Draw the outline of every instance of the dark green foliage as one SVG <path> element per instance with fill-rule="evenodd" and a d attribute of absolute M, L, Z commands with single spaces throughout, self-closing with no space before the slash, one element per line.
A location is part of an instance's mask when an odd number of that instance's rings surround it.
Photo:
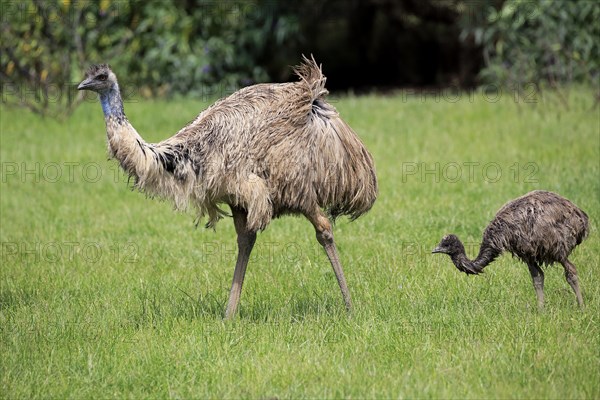
<path fill-rule="evenodd" d="M 274 51 L 296 33 L 297 25 L 292 18 L 274 17 L 274 8 L 267 2 L 190 2 L 174 5 L 158 2 L 144 6 L 138 17 L 141 22 L 135 28 L 135 33 L 128 51 L 127 59 L 119 60 L 121 64 L 129 66 L 128 74 L 139 84 L 153 90 L 160 88 L 169 93 L 189 94 L 205 98 L 228 94 L 243 86 L 267 80 L 268 76 L 264 68 L 258 65 L 255 61 L 270 51 Z"/>
<path fill-rule="evenodd" d="M 267 73 L 256 61 L 286 43 L 292 42 L 298 26 L 294 18 L 278 14 L 276 5 L 268 2 L 235 1 L 231 2 L 199 1 L 178 1 L 173 3 L 160 1 L 123 1 L 77 2 L 50 0 L 3 3 L 1 29 L 2 35 L 0 72 L 2 77 L 2 102 L 23 105 L 37 112 L 48 114 L 60 114 L 71 111 L 79 101 L 72 83 L 78 81 L 89 63 L 110 62 L 122 79 L 123 96 L 143 95 L 188 94 L 205 97 L 218 97 L 255 82 L 267 80 Z"/>
<path fill-rule="evenodd" d="M 477 43 L 482 45 L 486 65 L 480 75 L 484 82 L 497 82 L 520 89 L 532 84 L 538 87 L 546 85 L 557 88 L 562 84 L 581 82 L 593 85 L 597 87 L 600 71 L 600 4 L 594 1 L 556 0 L 552 1 L 532 0 L 527 1 L 509 0 L 504 3 L 500 9 L 489 7 L 486 14 L 487 20 L 464 31 L 473 34 Z"/>
<path fill-rule="evenodd" d="M 482 83 L 501 83 L 518 91 L 530 92 L 545 84 L 556 88 L 574 81 L 599 85 L 600 5 L 594 1 L 439 0 L 415 1 L 376 0 L 299 0 L 292 2 L 278 0 L 228 1 L 182 0 L 172 1 L 111 0 L 89 1 L 55 0 L 4 1 L 0 2 L 0 69 L 2 102 L 25 105 L 38 113 L 68 115 L 81 99 L 73 87 L 89 64 L 109 62 L 120 77 L 124 97 L 151 97 L 182 94 L 208 99 L 224 96 L 243 86 L 262 81 L 284 81 L 290 78 L 290 65 L 298 64 L 301 54 L 313 54 L 325 67 L 329 89 L 450 86 L 467 87 Z"/>

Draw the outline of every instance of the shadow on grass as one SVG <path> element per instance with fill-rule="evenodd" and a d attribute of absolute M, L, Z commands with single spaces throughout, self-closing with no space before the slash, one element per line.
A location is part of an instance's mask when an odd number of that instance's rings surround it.
<path fill-rule="evenodd" d="M 292 295 L 284 302 L 278 299 L 274 301 L 268 297 L 255 297 L 254 300 L 247 303 L 240 308 L 239 318 L 253 322 L 267 322 L 277 320 L 283 320 L 293 322 L 301 322 L 307 320 L 326 319 L 333 320 L 349 316 L 352 313 L 347 311 L 340 296 L 335 296 L 314 291 L 297 293 Z"/>
<path fill-rule="evenodd" d="M 224 304 L 214 293 L 208 292 L 199 292 L 195 297 L 178 287 L 169 289 L 167 293 L 159 288 L 144 288 L 136 290 L 137 302 L 130 318 L 133 328 L 137 330 L 147 327 L 155 327 L 168 323 L 168 320 L 183 320 L 190 321 L 206 319 L 219 319 L 223 318 Z"/>
<path fill-rule="evenodd" d="M 156 286 L 139 288 L 135 292 L 136 299 L 132 315 L 134 329 L 145 327 L 162 325 L 170 319 L 175 320 L 223 320 L 226 304 L 227 294 L 220 291 L 212 291 L 208 289 L 193 293 L 186 289 L 177 286 L 166 290 Z M 293 293 L 286 299 L 279 298 L 280 292 L 270 292 L 248 293 L 242 297 L 235 320 L 257 323 L 268 323 L 276 321 L 297 322 L 308 320 L 337 320 L 349 317 L 353 313 L 347 311 L 341 297 L 338 293 L 325 293 L 315 289 L 307 291 Z"/>
<path fill-rule="evenodd" d="M 28 305 L 34 303 L 36 298 L 39 297 L 39 293 L 37 290 L 33 290 L 15 289 L 17 290 L 9 289 L 2 289 L 0 292 L 0 311 L 6 311 L 12 308 L 16 308 Z"/>

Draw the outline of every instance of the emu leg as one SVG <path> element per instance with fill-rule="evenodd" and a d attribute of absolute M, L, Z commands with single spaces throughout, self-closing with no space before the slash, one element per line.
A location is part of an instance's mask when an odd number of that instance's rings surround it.
<path fill-rule="evenodd" d="M 238 251 L 238 255 L 225 316 L 227 320 L 234 316 L 238 306 L 247 265 L 250 255 L 256 239 L 256 232 L 247 230 L 247 211 L 238 208 L 231 207 L 235 227 L 237 235 Z"/>
<path fill-rule="evenodd" d="M 581 293 L 579 288 L 577 272 L 575 266 L 567 260 L 562 263 L 565 270 L 565 276 L 567 281 L 570 285 L 575 293 L 579 307 L 583 307 L 584 305 Z"/>
<path fill-rule="evenodd" d="M 529 270 L 533 281 L 533 285 L 536 292 L 538 303 L 538 308 L 543 308 L 544 304 L 544 294 L 543 290 L 544 286 L 544 274 L 542 270 L 538 265 L 534 264 L 528 264 Z"/>
<path fill-rule="evenodd" d="M 332 230 L 332 226 L 329 220 L 320 209 L 319 209 L 312 214 L 305 215 L 313 225 L 316 232 L 316 237 L 318 241 L 324 249 L 332 266 L 336 276 L 346 307 L 349 312 L 352 308 L 352 304 L 350 295 L 343 272 L 335 244 Z"/>

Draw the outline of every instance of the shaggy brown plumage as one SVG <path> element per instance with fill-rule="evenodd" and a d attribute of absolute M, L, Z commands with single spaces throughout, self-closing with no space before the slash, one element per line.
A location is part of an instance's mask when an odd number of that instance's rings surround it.
<path fill-rule="evenodd" d="M 133 179 L 137 188 L 149 194 L 172 200 L 178 209 L 186 209 L 191 204 L 197 211 L 198 220 L 208 215 L 207 226 L 214 227 L 220 218 L 227 214 L 220 208 L 224 203 L 230 206 L 238 235 L 239 254 L 226 316 L 232 316 L 237 306 L 246 265 L 257 231 L 264 229 L 273 218 L 289 213 L 305 215 L 314 225 L 318 239 L 325 249 L 334 268 L 347 306 L 351 304 L 334 242 L 329 219 L 344 215 L 354 219 L 371 209 L 377 195 L 377 182 L 373 159 L 355 133 L 339 116 L 335 108 L 325 101 L 325 78 L 316 62 L 305 58 L 303 64 L 295 69 L 301 81 L 293 83 L 252 85 L 216 102 L 172 137 L 156 144 L 146 143 L 131 125 L 125 116 L 116 76 L 106 64 L 91 67 L 78 88 L 98 92 L 105 116 L 109 152 Z"/>
<path fill-rule="evenodd" d="M 564 266 L 566 279 L 573 289 L 579 304 L 584 305 L 579 288 L 576 268 L 568 259 L 572 250 L 588 236 L 588 217 L 584 212 L 568 200 L 552 192 L 537 190 L 506 203 L 497 213 L 484 232 L 478 256 L 473 261 L 467 258 L 464 247 L 457 236 L 451 234 L 444 237 L 432 253 L 447 253 L 459 270 L 468 274 L 480 274 L 483 269 L 504 251 L 508 251 L 528 265 L 536 292 L 539 305 L 543 307 L 544 299 L 543 288 L 544 276 L 541 266 L 559 262 Z"/>

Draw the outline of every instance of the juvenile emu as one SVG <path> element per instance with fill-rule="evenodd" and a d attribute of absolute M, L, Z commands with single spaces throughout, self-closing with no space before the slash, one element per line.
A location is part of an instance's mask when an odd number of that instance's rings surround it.
<path fill-rule="evenodd" d="M 490 263 L 504 251 L 508 251 L 528 265 L 536 293 L 539 307 L 544 307 L 544 273 L 540 266 L 559 262 L 564 266 L 566 279 L 575 293 L 579 305 L 583 307 L 583 299 L 579 288 L 576 267 L 567 259 L 572 250 L 584 240 L 588 234 L 588 217 L 584 212 L 568 200 L 554 193 L 546 191 L 534 191 L 509 202 L 501 208 L 485 230 L 478 256 L 472 261 L 467 258 L 464 247 L 456 235 L 446 235 L 432 253 L 448 253 L 457 269 L 468 274 L 479 274 Z"/>
<path fill-rule="evenodd" d="M 238 255 L 226 312 L 226 319 L 235 314 L 239 301 L 246 268 L 258 231 L 265 229 L 272 219 L 287 214 L 302 214 L 314 225 L 318 242 L 322 245 L 333 268 L 347 308 L 351 309 L 351 300 L 335 245 L 330 220 L 344 214 L 355 220 L 371 208 L 377 196 L 377 183 L 373 159 L 353 130 L 341 119 L 334 107 L 325 101 L 325 77 L 314 59 L 305 59 L 295 70 L 300 80 L 294 83 L 252 85 L 216 102 L 170 138 L 156 144 L 146 143 L 126 118 L 116 76 L 107 65 L 91 66 L 77 89 L 98 92 L 106 123 L 109 153 L 134 180 L 134 187 L 148 194 L 172 200 L 178 209 L 185 209 L 191 204 L 197 211 L 198 219 L 208 215 L 207 227 L 214 227 L 218 220 L 227 214 L 219 206 L 226 203 L 230 208 L 237 235 Z"/>

